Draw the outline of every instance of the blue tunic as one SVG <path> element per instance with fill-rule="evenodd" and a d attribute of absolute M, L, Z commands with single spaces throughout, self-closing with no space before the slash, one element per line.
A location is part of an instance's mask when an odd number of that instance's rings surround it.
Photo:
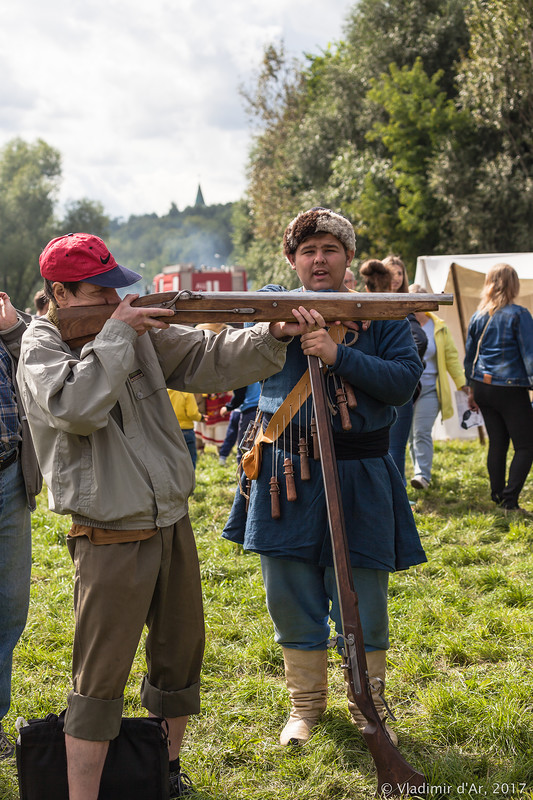
<path fill-rule="evenodd" d="M 224 538 L 241 544 L 248 550 L 269 556 L 328 566 L 333 564 L 320 462 L 310 459 L 311 481 L 301 481 L 298 455 L 293 454 L 297 501 L 286 501 L 283 472 L 283 462 L 290 444 L 288 431 L 280 436 L 273 457 L 271 445 L 263 446 L 262 467 L 258 479 L 252 483 L 248 513 L 238 489 L 230 515 L 223 532 Z M 426 561 L 402 479 L 390 454 L 377 457 L 351 458 L 337 461 L 352 566 L 393 572 Z M 349 410 L 352 428 L 347 436 L 390 428 L 396 418 L 395 406 L 400 406 L 411 398 L 423 370 L 407 320 L 397 321 L 373 321 L 367 331 L 360 331 L 358 338 L 348 333 L 345 344 L 338 345 L 338 356 L 327 377 L 328 394 L 333 398 L 341 376 L 353 386 L 358 406 Z M 299 336 L 289 344 L 284 370 L 265 380 L 259 408 L 268 414 L 273 414 L 307 368 L 307 359 L 302 352 Z M 275 471 L 281 484 L 281 517 L 278 521 L 271 518 L 269 480 Z M 303 429 L 309 427 L 311 416 L 311 399 L 294 418 L 293 423 Z M 332 416 L 333 431 L 343 434 L 340 420 L 338 414 Z"/>

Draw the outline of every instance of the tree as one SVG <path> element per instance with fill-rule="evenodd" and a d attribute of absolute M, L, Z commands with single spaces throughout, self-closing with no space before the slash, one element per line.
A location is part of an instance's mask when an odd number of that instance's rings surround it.
<path fill-rule="evenodd" d="M 301 89 L 305 79 L 296 62 L 287 58 L 282 44 L 278 49 L 272 45 L 266 48 L 255 88 L 251 91 L 242 90 L 248 114 L 256 128 L 248 165 L 249 184 L 245 199 L 249 212 L 252 235 L 249 239 L 249 246 L 253 246 L 253 251 L 246 252 L 245 265 L 251 279 L 262 283 L 279 281 L 284 268 L 284 262 L 279 245 L 287 216 L 292 214 L 296 184 L 300 189 L 299 178 L 295 173 L 289 145 L 302 118 L 301 102 L 305 102 L 305 92 Z"/>
<path fill-rule="evenodd" d="M 382 227 L 383 221 L 388 226 L 394 222 L 388 232 L 391 239 L 389 248 L 400 252 L 403 258 L 413 263 L 419 254 L 431 252 L 439 240 L 439 229 L 443 210 L 429 183 L 431 165 L 445 143 L 453 140 L 460 129 L 468 124 L 468 116 L 458 111 L 453 103 L 440 88 L 439 83 L 443 72 L 439 70 L 430 78 L 425 73 L 421 59 L 417 59 L 412 68 L 390 64 L 389 74 L 381 76 L 380 81 L 373 80 L 371 89 L 368 93 L 369 99 L 386 112 L 387 120 L 375 122 L 367 137 L 370 141 L 378 141 L 383 144 L 390 159 L 389 180 L 394 187 L 397 203 L 395 221 L 388 213 L 384 218 L 379 212 L 381 204 L 372 171 L 368 175 L 360 202 L 360 210 L 367 215 L 369 236 L 373 239 L 383 239 L 388 231 Z"/>
<path fill-rule="evenodd" d="M 229 263 L 232 250 L 231 233 L 232 203 L 207 206 L 189 206 L 180 212 L 173 203 L 167 215 L 160 217 L 155 213 L 130 217 L 125 223 L 114 219 L 110 224 L 111 231 L 107 241 L 112 252 L 118 262 L 135 269 L 143 263 L 143 276 L 148 288 L 154 276 L 165 266 L 173 264 L 191 262 L 199 267 L 203 265 L 214 267 Z"/>
<path fill-rule="evenodd" d="M 0 153 L 0 284 L 9 294 L 15 306 L 24 307 L 28 305 L 39 280 L 38 257 L 43 247 L 53 235 L 54 227 L 53 211 L 61 170 L 61 160 L 59 152 L 40 139 L 30 145 L 17 137 L 6 144 Z"/>
<path fill-rule="evenodd" d="M 411 81 L 417 92 L 424 92 L 415 82 L 429 81 L 426 105 L 419 94 L 419 111 L 436 115 L 430 108 L 432 100 L 439 106 L 437 114 L 445 115 L 445 103 L 457 96 L 454 65 L 468 49 L 469 36 L 465 21 L 463 0 L 358 0 L 347 21 L 344 41 L 332 44 L 319 55 L 305 55 L 305 66 L 288 61 L 282 51 L 268 47 L 255 93 L 248 93 L 249 110 L 258 127 L 249 157 L 247 201 L 249 212 L 249 226 L 239 223 L 239 231 L 246 234 L 245 266 L 257 279 L 287 282 L 287 272 L 279 245 L 285 224 L 301 209 L 324 204 L 351 217 L 358 236 L 358 254 L 379 255 L 408 245 L 411 256 L 419 245 L 431 251 L 441 237 L 432 215 L 437 205 L 435 198 L 427 209 L 424 201 L 433 195 L 428 185 L 433 157 L 446 142 L 432 140 L 429 145 L 438 149 L 413 173 L 398 163 L 401 154 L 388 149 L 375 123 L 387 126 L 391 120 L 384 101 L 369 94 L 373 84 L 394 63 L 396 85 L 388 91 L 408 98 L 410 87 L 401 88 L 401 80 Z M 418 141 L 435 126 L 435 119 L 418 122 Z M 438 90 L 431 96 L 431 78 L 441 68 Z M 412 133 L 416 125 L 406 118 L 397 122 L 409 121 Z M 378 135 L 371 139 L 366 135 L 371 131 Z M 399 108 L 392 113 L 399 118 Z"/>
<path fill-rule="evenodd" d="M 105 213 L 102 203 L 85 198 L 68 202 L 65 206 L 65 215 L 59 226 L 58 235 L 63 235 L 72 232 L 84 232 L 96 235 L 102 238 L 106 238 L 109 232 L 109 226 L 110 222 L 109 218 Z"/>
<path fill-rule="evenodd" d="M 471 0 L 467 8 L 467 19 L 471 40 L 471 50 L 458 67 L 457 82 L 460 89 L 458 100 L 470 113 L 473 123 L 471 135 L 457 148 L 448 148 L 435 163 L 430 182 L 444 209 L 444 221 L 448 239 L 442 243 L 447 250 L 454 246 L 456 252 L 484 252 L 527 251 L 533 249 L 533 86 L 533 9 L 530 0 Z"/>
<path fill-rule="evenodd" d="M 361 0 L 353 6 L 346 27 L 346 42 L 352 53 L 352 61 L 357 61 L 366 91 L 370 86 L 370 81 L 386 71 L 392 62 L 399 68 L 412 67 L 417 59 L 421 59 L 424 72 L 430 76 L 442 69 L 441 88 L 449 98 L 456 95 L 457 89 L 455 82 L 455 65 L 459 58 L 467 53 L 469 45 L 469 32 L 465 22 L 465 9 L 469 4 L 463 0 Z"/>

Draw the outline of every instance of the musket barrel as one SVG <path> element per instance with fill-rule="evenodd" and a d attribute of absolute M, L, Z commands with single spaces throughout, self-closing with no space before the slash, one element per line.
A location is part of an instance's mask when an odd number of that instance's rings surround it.
<path fill-rule="evenodd" d="M 343 292 L 215 292 L 197 293 L 182 291 L 147 295 L 134 300 L 132 306 L 170 308 L 175 312 L 172 317 L 166 316 L 164 321 L 174 324 L 194 325 L 200 322 L 223 322 L 228 323 L 294 321 L 292 309 L 302 306 L 308 310 L 313 308 L 319 311 L 327 322 L 361 320 L 402 319 L 412 312 L 437 310 L 440 305 L 452 305 L 454 296 L 450 294 L 365 293 Z M 58 309 L 59 328 L 62 338 L 72 346 L 77 346 L 94 338 L 114 311 L 115 305 L 81 306 Z"/>

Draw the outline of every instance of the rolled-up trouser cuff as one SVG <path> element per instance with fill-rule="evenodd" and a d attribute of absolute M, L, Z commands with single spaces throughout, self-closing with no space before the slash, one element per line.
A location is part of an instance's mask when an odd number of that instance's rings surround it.
<path fill-rule="evenodd" d="M 64 724 L 64 732 L 73 737 L 93 741 L 108 741 L 117 737 L 120 730 L 124 700 L 123 696 L 119 698 L 110 700 L 100 699 L 81 695 L 71 690 L 68 696 L 68 704 Z"/>
<path fill-rule="evenodd" d="M 170 719 L 177 717 L 186 716 L 200 713 L 200 683 L 197 682 L 183 689 L 175 691 L 163 691 L 151 685 L 145 675 L 141 689 L 141 703 L 149 712 L 159 717 Z"/>

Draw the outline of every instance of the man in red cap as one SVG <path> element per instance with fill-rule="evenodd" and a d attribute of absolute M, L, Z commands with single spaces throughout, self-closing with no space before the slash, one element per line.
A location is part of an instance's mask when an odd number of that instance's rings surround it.
<path fill-rule="evenodd" d="M 65 724 L 70 800 L 96 800 L 109 741 L 118 735 L 123 707 L 123 692 L 144 624 L 149 628 L 146 643 L 147 669 L 141 691 L 141 701 L 151 714 L 168 720 L 171 798 L 190 794 L 190 781 L 180 770 L 179 751 L 189 714 L 199 713 L 199 678 L 204 646 L 204 629 L 198 557 L 186 507 L 194 482 L 192 463 L 168 397 L 167 387 L 188 392 L 215 392 L 252 383 L 278 371 L 284 364 L 287 338 L 313 327 L 315 318 L 300 308 L 293 323 L 259 324 L 245 330 L 226 329 L 217 335 L 210 331 L 168 324 L 161 318 L 173 311 L 132 306 L 133 293 L 121 301 L 115 289 L 135 284 L 141 276 L 117 263 L 102 240 L 95 236 L 79 233 L 53 239 L 44 249 L 39 262 L 51 308 L 46 317 L 34 320 L 23 338 L 18 373 L 22 395 L 42 472 L 50 493 L 50 509 L 73 518 L 67 544 L 76 569 L 74 602 L 76 627 L 73 650 L 73 688 L 69 695 Z M 94 340 L 82 348 L 72 349 L 59 337 L 56 308 L 111 304 L 117 307 Z"/>

